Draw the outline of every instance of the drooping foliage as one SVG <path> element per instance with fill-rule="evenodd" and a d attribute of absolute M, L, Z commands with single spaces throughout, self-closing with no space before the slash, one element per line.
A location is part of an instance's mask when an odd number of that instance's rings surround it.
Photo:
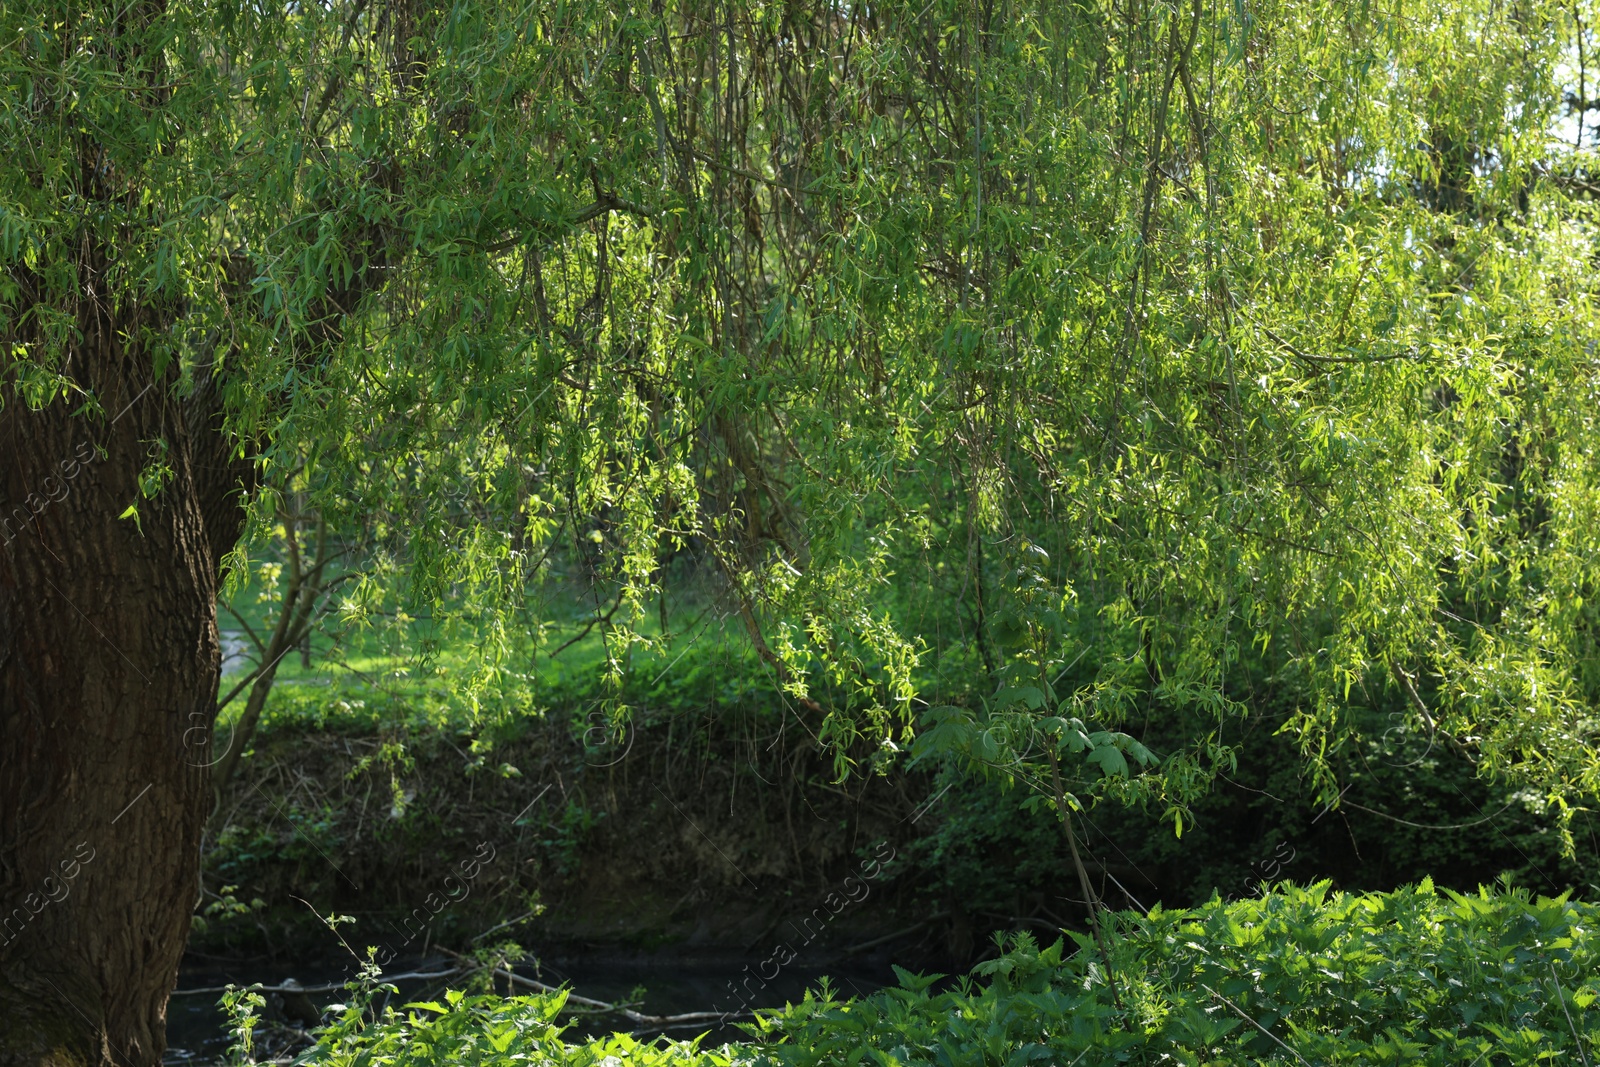
<path fill-rule="evenodd" d="M 486 681 L 513 668 L 541 574 L 582 570 L 621 606 L 600 627 L 618 670 L 676 554 L 717 576 L 763 659 L 845 766 L 910 739 L 1045 786 L 1048 756 L 1065 755 L 1070 789 L 1184 804 L 1228 755 L 1241 671 L 1270 677 L 1301 709 L 1291 723 L 1327 797 L 1354 706 L 1399 695 L 1423 726 L 1565 805 L 1595 793 L 1595 568 L 1600 565 L 1589 145 L 1558 142 L 1575 29 L 1571 11 L 1543 3 L 1268 0 L 1223 4 L 985 2 L 508 3 L 340 0 L 283 7 L 210 0 L 63 5 L 33 0 L 0 11 L 5 156 L 0 159 L 0 330 L 7 344 L 7 403 L 68 403 L 111 415 L 140 388 L 222 391 L 239 448 L 381 546 L 346 609 L 452 612 L 476 633 Z M 129 395 L 87 394 L 73 375 L 86 302 L 120 325 Z M 1187 723 L 1188 747 L 1151 755 L 1135 738 L 1152 717 Z M 175 491 L 160 439 L 152 439 L 143 493 Z"/>

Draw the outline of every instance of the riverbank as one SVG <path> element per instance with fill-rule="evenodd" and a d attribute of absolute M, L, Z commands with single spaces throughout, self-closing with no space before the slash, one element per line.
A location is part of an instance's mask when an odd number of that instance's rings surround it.
<path fill-rule="evenodd" d="M 1059 825 L 1045 812 L 1023 810 L 1027 794 L 964 776 L 949 766 L 889 761 L 873 771 L 870 753 L 856 753 L 858 772 L 841 782 L 807 719 L 761 678 L 686 661 L 685 676 L 624 692 L 630 714 L 613 729 L 594 694 L 581 686 L 550 692 L 541 708 L 478 720 L 431 703 L 430 691 L 319 678 L 281 687 L 207 834 L 192 950 L 212 957 L 291 960 L 325 955 L 334 943 L 315 913 L 353 916 L 356 939 L 394 957 L 510 940 L 546 956 L 595 952 L 772 953 L 778 930 L 809 915 L 816 948 L 837 952 L 868 943 L 888 944 L 905 965 L 960 971 L 988 952 L 990 930 L 1084 928 L 1086 912 Z M 1469 763 L 1429 752 L 1430 775 L 1419 779 L 1399 757 L 1353 762 L 1339 807 L 1322 805 L 1295 776 L 1293 753 L 1267 710 L 1239 723 L 1239 764 L 1195 810 L 1182 840 L 1153 813 L 1098 807 L 1078 819 L 1084 860 L 1099 898 L 1114 907 L 1195 906 L 1213 895 L 1248 896 L 1261 881 L 1326 879 L 1347 890 L 1384 890 L 1429 876 L 1465 891 L 1501 877 L 1549 894 L 1600 883 L 1593 817 L 1575 817 L 1576 855 L 1562 856 L 1558 817 L 1528 796 L 1476 778 Z M 875 855 L 874 877 L 857 887 L 846 881 Z"/>
<path fill-rule="evenodd" d="M 549 692 L 542 705 L 520 714 L 463 715 L 448 688 L 299 675 L 280 687 L 207 835 L 204 894 L 172 1013 L 174 1062 L 211 1063 L 225 1043 L 214 991 L 230 983 L 327 987 L 301 1007 L 310 1020 L 344 1000 L 355 962 L 343 943 L 374 952 L 388 974 L 452 975 L 400 983 L 405 998 L 441 998 L 463 958 L 497 958 L 528 980 L 571 984 L 576 996 L 655 1016 L 781 1008 L 830 975 L 838 992 L 856 997 L 895 981 L 893 968 L 959 975 L 999 954 L 992 933 L 1084 934 L 1086 914 L 1059 825 L 1012 794 L 943 766 L 890 761 L 872 770 L 871 753 L 855 753 L 859 772 L 840 783 L 808 720 L 760 677 L 688 660 L 684 682 L 650 670 L 651 685 L 623 691 L 630 714 L 613 726 L 585 682 Z M 1563 859 L 1553 818 L 1436 754 L 1428 781 L 1376 759 L 1355 772 L 1338 810 L 1296 794 L 1292 757 L 1265 710 L 1241 723 L 1241 763 L 1201 805 L 1181 842 L 1151 814 L 1102 808 L 1082 813 L 1080 845 L 1099 900 L 1133 913 L 1257 895 L 1261 880 L 1325 878 L 1347 890 L 1386 889 L 1434 870 L 1441 884 L 1468 890 L 1501 874 L 1550 894 L 1587 884 L 1593 849 Z M 263 1032 L 298 1049 L 310 1040 L 269 993 Z M 568 1035 L 644 1029 L 623 1015 L 586 1009 Z M 1416 823 L 1471 823 L 1450 831 L 1395 825 L 1381 810 L 1405 810 Z M 719 1024 L 709 1039 L 734 1040 L 744 1032 Z M 349 917 L 330 931 L 325 916 Z"/>

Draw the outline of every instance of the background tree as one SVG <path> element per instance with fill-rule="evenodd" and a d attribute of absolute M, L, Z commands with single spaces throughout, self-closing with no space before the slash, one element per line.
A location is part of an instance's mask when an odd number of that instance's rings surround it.
<path fill-rule="evenodd" d="M 229 726 L 212 759 L 212 788 L 222 796 L 244 752 L 248 749 L 273 686 L 279 666 L 291 653 L 301 656 L 303 666 L 309 667 L 312 639 L 337 601 L 333 599 L 340 586 L 361 573 L 347 564 L 361 555 L 361 539 L 329 528 L 326 516 L 307 508 L 304 484 L 310 472 L 304 467 L 284 471 L 285 484 L 263 488 L 279 501 L 271 545 L 279 559 L 266 562 L 255 575 L 268 588 L 259 595 L 272 606 L 261 633 L 223 597 L 222 606 L 249 644 L 242 656 L 248 667 L 244 675 L 219 695 L 215 714 L 219 717 L 233 700 L 245 694 L 245 705 Z M 208 739 L 210 722 L 197 731 L 193 740 Z"/>

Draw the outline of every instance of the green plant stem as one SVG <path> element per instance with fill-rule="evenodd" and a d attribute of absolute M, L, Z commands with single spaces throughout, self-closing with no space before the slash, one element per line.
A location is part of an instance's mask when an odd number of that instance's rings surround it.
<path fill-rule="evenodd" d="M 1107 981 L 1119 1010 L 1123 1008 L 1108 948 L 1101 929 L 1099 914 L 1099 901 L 1093 890 L 1078 849 L 1063 786 L 1060 777 L 1057 755 L 1052 751 L 1049 755 L 1058 810 L 1073 862 L 1088 911 L 1091 932 L 1100 951 L 1106 970 Z"/>
<path fill-rule="evenodd" d="M 1208 985 L 1201 983 L 1202 987 L 1214 997 L 1220 1000 L 1237 1014 L 1245 1021 L 1249 1023 L 1264 1035 L 1291 1054 L 1300 1063 L 1307 1067 L 1311 1067 L 1310 1063 L 1299 1053 L 1246 1013 L 1230 999 L 1214 990 Z"/>
<path fill-rule="evenodd" d="M 1566 999 L 1561 990 L 1560 984 L 1552 963 L 1548 965 L 1557 997 L 1574 1038 L 1577 1050 L 1584 1067 L 1589 1067 L 1589 1063 L 1583 1043 L 1574 1023 L 1566 1003 Z"/>

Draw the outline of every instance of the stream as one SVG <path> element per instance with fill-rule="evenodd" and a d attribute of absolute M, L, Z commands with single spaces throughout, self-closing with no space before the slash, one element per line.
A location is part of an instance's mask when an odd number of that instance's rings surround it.
<path fill-rule="evenodd" d="M 537 971 L 530 959 L 517 966 L 517 974 L 553 985 L 568 984 L 573 994 L 614 1003 L 634 1000 L 634 990 L 644 987 L 636 1012 L 656 1016 L 734 1009 L 739 999 L 729 992 L 729 984 L 753 974 L 754 961 L 747 956 L 721 958 L 597 953 L 578 957 L 540 960 Z M 186 992 L 257 983 L 271 988 L 298 981 L 317 1010 L 344 1000 L 342 989 L 316 991 L 319 987 L 338 986 L 351 977 L 354 969 L 334 959 L 294 964 L 249 960 L 189 959 L 185 960 L 168 1012 L 168 1050 L 164 1062 L 173 1065 L 221 1065 L 230 1042 L 217 992 Z M 861 996 L 893 981 L 892 973 L 869 966 L 805 967 L 798 961 L 784 969 L 749 1001 L 750 1007 L 778 1007 L 797 1000 L 826 974 L 838 995 Z M 644 1038 L 663 1032 L 663 1027 L 642 1025 L 616 1014 L 572 1016 L 567 1040 L 624 1030 Z M 747 1036 L 734 1022 L 719 1026 L 714 1020 L 667 1028 L 669 1037 L 684 1039 L 706 1034 L 703 1044 L 713 1045 Z M 392 1004 L 436 998 L 445 987 L 462 988 L 462 978 L 449 981 L 416 978 L 395 981 L 401 992 Z M 387 970 L 393 975 L 436 974 L 453 968 L 449 956 L 396 958 Z M 280 1023 L 270 1028 L 258 1026 L 258 1056 L 277 1051 L 272 1041 L 298 1038 L 293 1023 Z M 280 1062 L 303 1050 L 306 1042 L 299 1041 Z"/>

